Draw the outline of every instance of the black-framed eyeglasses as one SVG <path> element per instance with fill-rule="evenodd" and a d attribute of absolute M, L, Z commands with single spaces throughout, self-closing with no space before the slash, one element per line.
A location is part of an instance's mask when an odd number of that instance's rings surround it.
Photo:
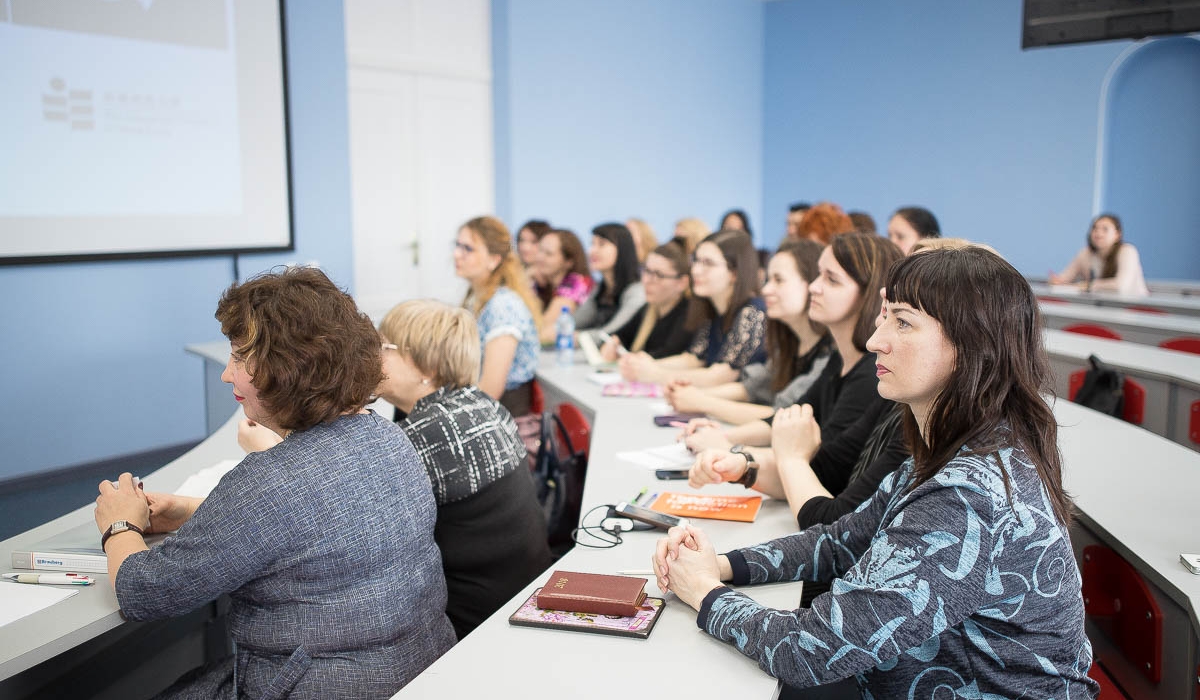
<path fill-rule="evenodd" d="M 693 255 L 691 259 L 691 263 L 693 267 L 698 265 L 710 269 L 714 269 L 727 266 L 724 260 L 714 260 Z"/>
<path fill-rule="evenodd" d="M 644 277 L 652 278 L 659 281 L 679 279 L 684 275 L 677 274 L 673 275 L 642 267 L 640 270 L 640 274 Z"/>

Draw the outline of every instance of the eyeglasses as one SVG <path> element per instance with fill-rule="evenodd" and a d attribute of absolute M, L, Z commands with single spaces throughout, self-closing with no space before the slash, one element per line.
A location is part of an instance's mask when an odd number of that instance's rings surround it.
<path fill-rule="evenodd" d="M 460 250 L 466 254 L 470 254 L 475 252 L 476 248 L 474 246 L 467 244 L 456 242 L 454 243 L 454 247 L 456 250 Z"/>
<path fill-rule="evenodd" d="M 716 260 L 694 256 L 692 257 L 692 267 L 699 266 L 711 269 L 713 269 L 726 266 L 724 260 Z"/>
<path fill-rule="evenodd" d="M 678 279 L 684 276 L 679 274 L 673 275 L 642 267 L 639 273 L 644 277 L 651 278 L 660 281 Z"/>

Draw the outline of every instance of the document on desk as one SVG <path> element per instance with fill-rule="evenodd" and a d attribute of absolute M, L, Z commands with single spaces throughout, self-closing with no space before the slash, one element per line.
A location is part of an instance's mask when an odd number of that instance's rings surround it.
<path fill-rule="evenodd" d="M 41 585 L 25 584 L 0 580 L 0 628 L 21 618 L 41 610 L 77 594 L 78 589 Z"/>
<path fill-rule="evenodd" d="M 681 468 L 692 465 L 696 458 L 683 443 L 676 442 L 665 446 L 616 453 L 618 459 L 654 470 L 664 469 Z"/>
<path fill-rule="evenodd" d="M 214 489 L 224 475 L 240 464 L 240 460 L 225 460 L 201 470 L 191 476 L 175 491 L 175 495 L 204 498 Z"/>

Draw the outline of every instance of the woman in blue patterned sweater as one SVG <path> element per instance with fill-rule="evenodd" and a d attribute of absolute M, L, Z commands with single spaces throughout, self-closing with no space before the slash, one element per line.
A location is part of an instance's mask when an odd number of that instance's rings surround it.
<path fill-rule="evenodd" d="M 730 643 L 789 686 L 811 687 L 854 676 L 864 698 L 1017 697 L 1091 698 L 1099 689 L 1087 676 L 1093 654 L 1085 633 L 1079 573 L 1068 536 L 1072 505 L 1063 489 L 1054 415 L 1041 396 L 1050 383 L 1036 300 L 1022 276 L 1000 257 L 983 249 L 936 250 L 897 262 L 886 286 L 886 316 L 867 345 L 877 356 L 880 395 L 905 405 L 903 421 L 914 457 L 885 479 L 871 500 L 834 523 L 718 556 L 702 530 L 676 527 L 658 545 L 653 560 L 659 584 L 699 611 L 699 627 Z M 832 581 L 831 591 L 815 599 L 810 610 L 769 610 L 720 583 L 754 584 L 785 580 Z"/>

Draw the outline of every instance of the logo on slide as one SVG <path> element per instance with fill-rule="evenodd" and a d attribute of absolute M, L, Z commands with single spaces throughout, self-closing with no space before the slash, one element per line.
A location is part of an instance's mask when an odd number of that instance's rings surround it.
<path fill-rule="evenodd" d="M 93 94 L 91 89 L 68 89 L 65 80 L 59 77 L 53 77 L 49 83 L 49 90 L 42 93 L 43 115 L 47 122 L 63 123 L 76 131 L 93 131 L 95 124 Z"/>

